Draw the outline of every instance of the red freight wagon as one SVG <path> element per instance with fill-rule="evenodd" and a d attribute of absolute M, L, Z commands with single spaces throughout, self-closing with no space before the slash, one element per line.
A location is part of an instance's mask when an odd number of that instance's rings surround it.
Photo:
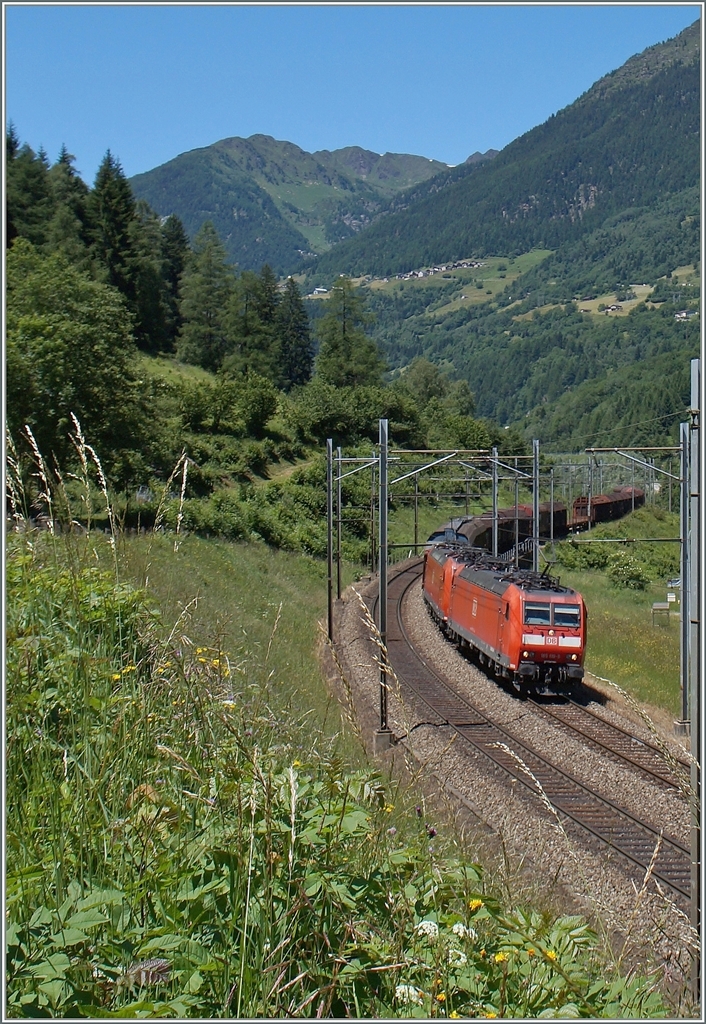
<path fill-rule="evenodd" d="M 585 606 L 580 594 L 570 588 L 561 587 L 557 579 L 527 570 L 515 569 L 488 557 L 485 552 L 456 550 L 441 547 L 425 552 L 424 597 L 433 615 L 447 634 L 461 646 L 476 653 L 481 664 L 489 666 L 497 676 L 511 680 L 520 690 L 545 688 L 549 685 L 582 680 L 587 620 Z"/>

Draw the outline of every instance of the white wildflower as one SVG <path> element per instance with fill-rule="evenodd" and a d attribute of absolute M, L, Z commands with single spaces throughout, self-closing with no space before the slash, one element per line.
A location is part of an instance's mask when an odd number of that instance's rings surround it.
<path fill-rule="evenodd" d="M 466 954 L 461 951 L 451 947 L 448 952 L 448 962 L 451 967 L 463 967 L 468 963 Z"/>
<path fill-rule="evenodd" d="M 414 986 L 405 984 L 396 985 L 395 994 L 395 998 L 398 1002 L 416 1005 L 422 1005 L 423 1001 L 423 993 Z"/>
<path fill-rule="evenodd" d="M 424 920 L 417 925 L 416 930 L 418 935 L 426 936 L 433 944 L 438 938 L 439 930 L 436 922 Z"/>
<path fill-rule="evenodd" d="M 467 938 L 473 940 L 477 939 L 477 934 L 474 929 L 465 925 L 460 921 L 453 925 L 452 931 L 458 938 Z"/>

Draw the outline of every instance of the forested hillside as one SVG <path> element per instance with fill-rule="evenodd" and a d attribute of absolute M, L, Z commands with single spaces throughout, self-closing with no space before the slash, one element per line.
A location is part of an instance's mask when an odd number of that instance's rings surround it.
<path fill-rule="evenodd" d="M 472 170 L 457 168 L 399 195 L 378 222 L 320 259 L 306 286 L 326 282 L 340 270 L 361 275 L 376 317 L 374 334 L 393 369 L 403 375 L 410 360 L 422 356 L 470 382 L 479 411 L 545 442 L 571 449 L 591 443 L 660 443 L 674 440 L 688 400 L 688 361 L 698 352 L 700 291 L 700 59 L 698 22 L 673 40 L 645 51 L 593 86 L 581 99 L 510 145 L 491 162 Z M 621 386 L 630 390 L 630 401 L 620 395 Z"/>
<path fill-rule="evenodd" d="M 320 452 L 329 436 L 339 445 L 369 444 L 377 438 L 379 417 L 388 417 L 395 444 L 500 447 L 503 452 L 523 452 L 526 447 L 519 435 L 477 418 L 471 389 L 424 359 L 414 364 L 403 380 L 386 380 L 386 364 L 373 337 L 365 296 L 345 276 L 337 279 L 313 327 L 295 279 L 279 280 L 267 263 L 257 271 L 235 269 L 213 223 L 206 221 L 190 244 L 179 217 L 159 218 L 144 201 L 136 201 L 117 158 L 107 153 L 91 188 L 80 179 L 65 147 L 54 164 L 22 143 L 12 126 L 7 134 L 7 417 L 13 462 L 44 457 L 40 477 L 59 467 L 71 493 L 89 443 L 109 483 L 121 491 L 121 513 L 127 523 L 180 522 L 187 529 L 236 538 L 257 536 L 278 547 L 320 555 L 325 554 L 325 472 Z M 369 525 L 357 522 L 344 530 L 344 544 L 351 558 L 367 558 Z M 47 513 L 46 498 L 33 477 L 24 488 L 32 505 L 21 514 Z M 174 494 L 176 472 L 182 481 L 178 500 Z"/>
<path fill-rule="evenodd" d="M 231 261 L 246 269 L 255 269 L 267 261 L 278 273 L 290 273 L 306 260 L 354 234 L 372 221 L 396 193 L 449 169 L 438 161 L 406 154 L 378 154 L 356 147 L 310 153 L 291 143 L 281 142 L 263 134 L 244 139 L 235 137 L 177 156 L 166 164 L 129 179 L 135 195 L 144 200 L 161 215 L 178 214 L 192 240 L 205 221 L 211 220 L 222 238 Z M 476 153 L 476 161 L 484 156 Z"/>
<path fill-rule="evenodd" d="M 317 263 L 318 274 L 329 277 L 339 272 L 385 276 L 425 265 L 459 259 L 474 254 L 514 255 L 536 246 L 552 248 L 580 238 L 625 209 L 648 207 L 698 183 L 700 162 L 700 70 L 698 21 L 675 38 L 629 60 L 623 68 L 599 81 L 577 101 L 507 146 L 496 158 L 436 192 L 436 179 L 414 192 L 415 200 L 405 209 L 384 216 L 362 234 L 323 256 Z M 441 185 L 449 180 L 442 174 Z"/>

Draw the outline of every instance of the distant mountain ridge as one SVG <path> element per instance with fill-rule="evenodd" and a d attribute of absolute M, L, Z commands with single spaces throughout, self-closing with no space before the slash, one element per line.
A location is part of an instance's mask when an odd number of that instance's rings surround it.
<path fill-rule="evenodd" d="M 267 261 L 280 273 L 292 271 L 307 253 L 320 253 L 360 230 L 374 219 L 396 194 L 449 169 L 442 162 L 415 155 L 391 153 L 379 154 L 355 146 L 309 153 L 291 142 L 277 140 L 267 135 L 257 134 L 248 138 L 232 137 L 180 155 L 157 168 L 129 179 L 136 198 L 143 199 L 161 216 L 177 213 L 192 239 L 204 221 L 212 219 L 234 261 L 242 267 L 257 268 Z M 491 158 L 496 151 L 469 157 L 473 165 Z"/>

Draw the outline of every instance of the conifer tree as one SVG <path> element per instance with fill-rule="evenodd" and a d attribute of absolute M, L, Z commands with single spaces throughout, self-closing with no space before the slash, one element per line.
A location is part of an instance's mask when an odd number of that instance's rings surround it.
<path fill-rule="evenodd" d="M 362 328 L 370 321 L 363 302 L 349 278 L 341 276 L 336 281 L 327 300 L 328 310 L 317 324 L 317 333 L 321 343 L 316 362 L 316 373 L 324 381 L 339 387 L 380 384 L 385 365 L 375 342 L 366 335 Z"/>
<path fill-rule="evenodd" d="M 206 221 L 195 238 L 193 250 L 182 278 L 180 312 L 183 322 L 180 332 L 177 350 L 179 358 L 211 370 L 217 370 L 221 365 L 229 347 L 229 339 L 226 313 L 234 286 L 232 269 L 226 263 L 226 251 L 212 222 Z"/>
<path fill-rule="evenodd" d="M 276 330 L 279 355 L 280 386 L 286 391 L 296 386 L 304 384 L 311 378 L 314 355 L 308 316 L 304 307 L 299 289 L 294 278 L 288 277 L 277 311 Z"/>
<path fill-rule="evenodd" d="M 167 348 L 173 351 L 183 321 L 179 309 L 179 292 L 180 284 L 190 250 L 189 242 L 182 221 L 172 213 L 162 225 L 160 251 L 166 310 L 166 334 Z"/>
<path fill-rule="evenodd" d="M 237 282 L 232 296 L 228 317 L 231 352 L 226 361 L 225 368 L 232 372 L 243 373 L 255 373 L 275 382 L 279 377 L 276 331 L 276 321 L 279 298 L 277 279 L 269 266 L 264 264 L 259 275 L 247 270 L 243 272 Z"/>
<path fill-rule="evenodd" d="M 49 171 L 49 178 L 54 201 L 54 213 L 47 226 L 47 240 L 46 244 L 48 251 L 63 251 L 73 265 L 83 270 L 90 270 L 92 266 L 89 250 L 91 242 L 91 227 L 88 207 L 90 190 L 73 167 L 75 157 L 67 152 L 66 146 L 62 145 L 58 159 Z"/>
<path fill-rule="evenodd" d="M 109 283 L 117 288 L 127 299 L 130 306 L 134 308 L 136 293 L 134 255 L 130 227 L 136 216 L 136 205 L 130 186 L 119 162 L 108 150 L 98 170 L 91 196 L 91 208 L 94 224 L 94 250 L 97 257 L 107 270 Z"/>
<path fill-rule="evenodd" d="M 6 243 L 8 247 L 17 236 L 25 237 L 35 245 L 42 245 L 46 241 L 47 225 L 53 211 L 53 200 L 49 177 L 49 165 L 43 150 L 37 154 L 26 144 L 21 146 L 15 128 L 11 123 L 6 136 Z"/>

